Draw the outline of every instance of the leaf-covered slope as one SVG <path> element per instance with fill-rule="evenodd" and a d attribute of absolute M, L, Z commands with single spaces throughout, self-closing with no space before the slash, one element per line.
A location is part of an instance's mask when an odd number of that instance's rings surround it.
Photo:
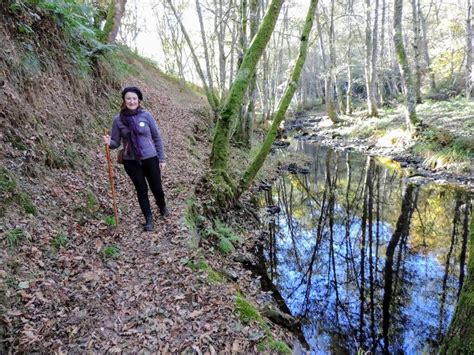
<path fill-rule="evenodd" d="M 258 324 L 243 325 L 234 309 L 236 287 L 213 270 L 222 268 L 223 258 L 213 253 L 206 264 L 197 251 L 189 249 L 190 235 L 184 223 L 184 212 L 193 187 L 207 166 L 209 153 L 208 109 L 202 98 L 161 74 L 151 63 L 122 48 L 109 51 L 96 43 L 85 27 L 77 36 L 69 32 L 70 26 L 83 26 L 82 22 L 70 24 L 65 8 L 50 9 L 18 1 L 0 3 L 0 117 L 2 125 L 0 140 L 0 233 L 0 352 L 139 352 L 226 351 L 255 352 L 257 344 L 264 340 L 270 348 L 281 344 L 272 340 L 268 329 L 263 332 Z M 169 162 L 162 178 L 172 217 L 158 222 L 154 232 L 145 234 L 141 229 L 142 218 L 133 189 L 121 166 L 114 166 L 116 179 L 121 229 L 117 231 L 109 225 L 112 213 L 104 150 L 100 137 L 104 128 L 109 128 L 120 103 L 119 92 L 124 85 L 138 85 L 144 93 L 146 107 L 156 117 L 164 139 Z M 257 284 L 234 262 L 229 260 L 233 272 L 254 296 L 261 292 Z M 280 338 L 287 336 L 277 326 L 270 331 Z M 53 4 L 75 4 L 57 1 Z"/>

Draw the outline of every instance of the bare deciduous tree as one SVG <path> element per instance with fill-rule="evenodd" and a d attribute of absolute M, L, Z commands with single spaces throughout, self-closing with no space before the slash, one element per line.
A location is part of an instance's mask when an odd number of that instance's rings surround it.
<path fill-rule="evenodd" d="M 403 5 L 403 0 L 394 0 L 394 33 L 393 37 L 397 58 L 400 66 L 400 70 L 404 79 L 406 91 L 406 106 L 407 110 L 406 119 L 407 129 L 415 135 L 416 128 L 421 123 L 417 116 L 416 109 L 416 96 L 412 77 L 403 39 L 402 23 Z"/>

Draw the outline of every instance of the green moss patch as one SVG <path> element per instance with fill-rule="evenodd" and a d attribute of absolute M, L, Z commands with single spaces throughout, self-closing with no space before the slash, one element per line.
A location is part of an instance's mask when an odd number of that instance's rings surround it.
<path fill-rule="evenodd" d="M 208 264 L 204 258 L 201 258 L 200 260 L 196 262 L 189 260 L 185 261 L 185 265 L 189 267 L 194 270 L 198 270 L 205 271 L 207 275 L 208 280 L 211 284 L 215 284 L 220 283 L 224 281 L 224 277 L 218 272 L 212 269 L 212 267 Z"/>

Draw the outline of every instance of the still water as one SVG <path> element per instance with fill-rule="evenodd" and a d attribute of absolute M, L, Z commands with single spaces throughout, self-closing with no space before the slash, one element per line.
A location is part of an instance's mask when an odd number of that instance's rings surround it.
<path fill-rule="evenodd" d="M 468 229 L 471 206 L 470 197 L 466 191 L 443 185 L 428 184 L 408 178 L 406 173 L 393 164 L 385 163 L 359 153 L 337 152 L 315 144 L 298 141 L 288 149 L 303 152 L 312 160 L 309 172 L 283 174 L 261 198 L 266 206 L 280 206 L 280 213 L 270 213 L 266 221 L 269 233 L 264 245 L 265 267 L 269 276 L 280 292 L 293 315 L 302 318 L 304 335 L 314 354 L 333 354 L 354 353 L 361 350 L 377 353 L 435 353 L 451 321 L 458 294 L 465 277 L 468 249 Z"/>

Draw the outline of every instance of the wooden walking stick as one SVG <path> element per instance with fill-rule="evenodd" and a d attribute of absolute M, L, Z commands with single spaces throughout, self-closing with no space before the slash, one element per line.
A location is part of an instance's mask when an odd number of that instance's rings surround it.
<path fill-rule="evenodd" d="M 111 158 L 110 148 L 108 144 L 106 144 L 106 154 L 108 166 L 108 172 L 109 180 L 111 188 L 114 214 L 116 226 L 117 229 L 119 227 L 118 214 L 116 200 L 115 187 L 113 173 L 113 168 Z M 104 135 L 108 135 L 107 129 L 104 129 Z"/>

